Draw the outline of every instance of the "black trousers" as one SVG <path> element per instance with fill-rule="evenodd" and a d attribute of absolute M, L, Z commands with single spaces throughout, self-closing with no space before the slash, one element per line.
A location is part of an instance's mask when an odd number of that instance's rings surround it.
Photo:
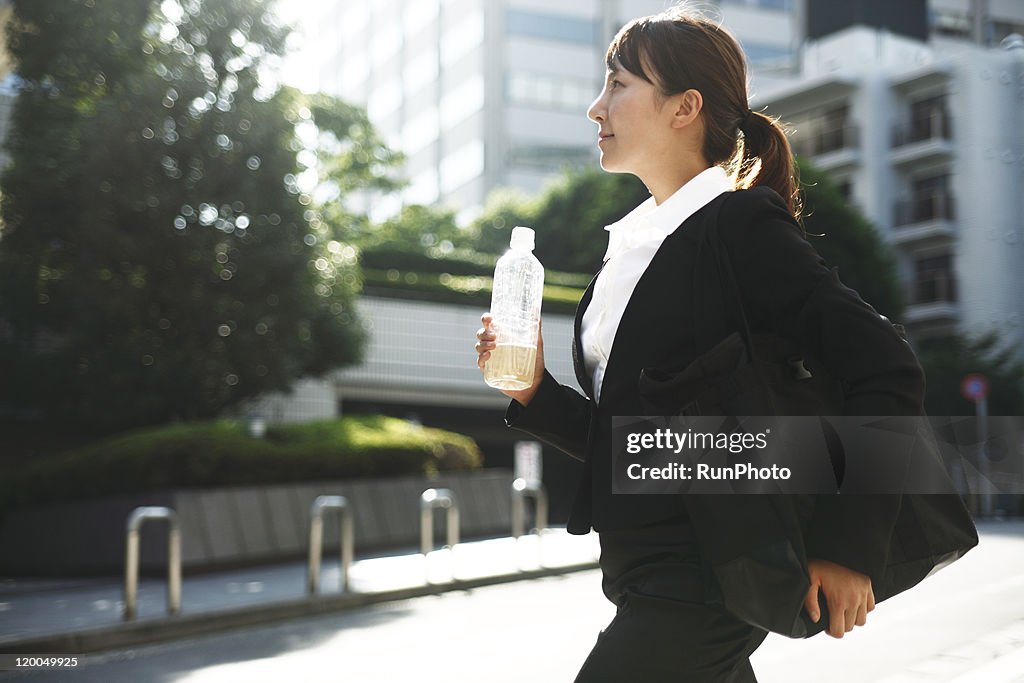
<path fill-rule="evenodd" d="M 617 607 L 616 616 L 602 632 L 576 678 L 576 683 L 757 683 L 748 658 L 765 638 L 768 632 L 746 624 L 719 607 L 706 604 L 698 548 L 687 518 L 679 518 L 637 529 L 600 532 L 603 592 Z"/>

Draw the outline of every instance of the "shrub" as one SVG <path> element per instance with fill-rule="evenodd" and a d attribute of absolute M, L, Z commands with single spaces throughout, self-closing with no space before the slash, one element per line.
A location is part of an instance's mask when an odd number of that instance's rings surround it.
<path fill-rule="evenodd" d="M 0 484 L 0 510 L 40 503 L 183 488 L 196 488 L 419 474 L 432 475 L 440 471 L 477 469 L 482 465 L 482 454 L 474 441 L 467 437 L 382 416 L 359 416 L 299 425 L 273 426 L 262 439 L 250 437 L 240 422 L 222 421 L 187 423 L 125 433 L 84 447 L 33 462 Z"/>

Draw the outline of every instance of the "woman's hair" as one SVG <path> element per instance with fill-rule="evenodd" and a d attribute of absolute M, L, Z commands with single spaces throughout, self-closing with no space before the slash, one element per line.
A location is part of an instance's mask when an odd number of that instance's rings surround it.
<path fill-rule="evenodd" d="M 720 25 L 685 7 L 677 6 L 656 15 L 635 19 L 624 26 L 610 43 L 605 60 L 610 68 L 617 59 L 623 68 L 656 86 L 665 97 L 693 89 L 700 91 L 703 99 L 705 138 L 702 152 L 709 163 L 722 166 L 736 178 L 736 186 L 741 189 L 762 185 L 771 187 L 783 198 L 794 217 L 799 220 L 802 207 L 796 170 L 789 142 L 779 120 L 758 112 L 748 115 L 747 77 L 744 53 L 735 38 Z"/>

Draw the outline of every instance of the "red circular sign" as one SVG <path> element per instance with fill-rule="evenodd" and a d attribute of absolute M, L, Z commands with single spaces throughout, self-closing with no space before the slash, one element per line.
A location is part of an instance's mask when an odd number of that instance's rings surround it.
<path fill-rule="evenodd" d="M 978 401 L 986 399 L 989 391 L 989 385 L 985 376 L 981 374 L 975 373 L 965 376 L 962 381 L 960 389 L 963 396 L 970 401 Z"/>

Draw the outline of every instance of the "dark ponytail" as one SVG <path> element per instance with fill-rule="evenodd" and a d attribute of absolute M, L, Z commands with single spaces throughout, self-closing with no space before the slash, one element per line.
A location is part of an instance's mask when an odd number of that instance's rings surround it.
<path fill-rule="evenodd" d="M 763 185 L 772 188 L 784 199 L 791 214 L 799 221 L 801 217 L 803 207 L 799 186 L 798 172 L 787 136 L 778 118 L 773 118 L 755 110 L 739 123 L 739 130 L 742 134 L 742 148 L 738 155 L 738 160 L 731 160 L 737 169 L 737 188 L 747 188 Z"/>
<path fill-rule="evenodd" d="M 674 7 L 660 14 L 633 20 L 621 29 L 608 48 L 605 60 L 610 67 L 616 60 L 627 70 L 655 85 L 667 97 L 694 88 L 702 94 L 705 131 L 703 154 L 709 163 L 722 166 L 735 177 L 737 190 L 766 185 L 779 194 L 796 220 L 800 220 L 802 205 L 794 160 L 788 140 L 779 120 L 748 109 L 747 74 L 744 54 L 735 38 L 718 23 L 684 7 Z"/>

